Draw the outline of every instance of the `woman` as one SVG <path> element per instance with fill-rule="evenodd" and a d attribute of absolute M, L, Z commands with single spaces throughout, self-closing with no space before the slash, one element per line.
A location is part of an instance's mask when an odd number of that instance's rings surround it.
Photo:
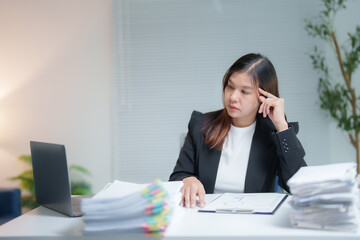
<path fill-rule="evenodd" d="M 284 111 L 284 100 L 279 97 L 277 74 L 271 62 L 260 54 L 247 54 L 239 59 L 228 69 L 223 78 L 223 95 L 224 109 L 204 114 L 194 111 L 189 122 L 187 135 L 174 170 L 170 177 L 170 181 L 183 181 L 181 206 L 194 208 L 196 205 L 196 199 L 198 195 L 200 208 L 205 205 L 204 197 L 206 193 L 239 192 L 269 192 L 274 191 L 276 174 L 279 178 L 279 185 L 286 191 L 290 192 L 286 184 L 289 178 L 295 174 L 299 168 L 306 165 L 304 159 L 305 153 L 301 144 L 297 138 L 298 123 L 287 123 Z"/>

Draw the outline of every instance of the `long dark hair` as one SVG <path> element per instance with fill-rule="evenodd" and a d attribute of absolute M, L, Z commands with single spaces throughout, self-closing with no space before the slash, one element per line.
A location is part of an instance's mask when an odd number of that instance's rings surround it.
<path fill-rule="evenodd" d="M 235 72 L 246 72 L 252 77 L 254 86 L 259 87 L 279 98 L 278 81 L 275 69 L 272 63 L 265 57 L 259 54 L 250 53 L 239 58 L 226 72 L 223 78 L 223 94 L 228 83 L 230 76 Z M 211 121 L 202 128 L 205 134 L 205 143 L 209 145 L 211 149 L 215 148 L 222 149 L 225 139 L 230 129 L 231 125 L 231 118 L 228 114 L 225 106 L 221 113 L 218 117 Z"/>

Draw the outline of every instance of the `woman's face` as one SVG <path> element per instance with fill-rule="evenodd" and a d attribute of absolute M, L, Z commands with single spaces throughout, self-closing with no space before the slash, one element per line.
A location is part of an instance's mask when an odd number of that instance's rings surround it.
<path fill-rule="evenodd" d="M 258 98 L 259 94 L 258 87 L 254 86 L 253 81 L 251 77 L 248 73 L 244 72 L 234 72 L 230 77 L 227 85 L 224 92 L 224 104 L 229 115 L 232 119 L 232 123 L 237 127 L 246 127 L 252 124 L 256 120 L 256 116 L 259 106 L 259 102 Z"/>

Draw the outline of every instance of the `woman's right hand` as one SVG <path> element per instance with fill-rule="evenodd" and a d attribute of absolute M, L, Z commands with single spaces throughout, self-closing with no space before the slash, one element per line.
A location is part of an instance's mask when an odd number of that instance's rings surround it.
<path fill-rule="evenodd" d="M 201 208 L 205 206 L 205 199 L 204 201 L 205 195 L 205 191 L 203 186 L 201 182 L 195 177 L 188 177 L 184 179 L 183 180 L 183 186 L 181 190 L 182 194 L 182 199 L 180 203 L 181 206 L 188 208 L 195 208 L 196 206 L 196 196 L 200 197 L 199 198 L 199 207 L 202 207 Z"/>

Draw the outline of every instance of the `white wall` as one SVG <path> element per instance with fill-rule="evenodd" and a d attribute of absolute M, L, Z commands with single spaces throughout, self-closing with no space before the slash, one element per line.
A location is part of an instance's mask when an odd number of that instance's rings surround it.
<path fill-rule="evenodd" d="M 111 172 L 111 120 L 112 32 L 111 28 L 112 20 L 111 0 L 30 0 L 0 0 L 0 137 L 0 187 L 16 185 L 6 179 L 10 176 L 14 176 L 27 167 L 17 159 L 19 155 L 30 154 L 29 141 L 35 140 L 66 144 L 69 164 L 79 164 L 91 170 L 93 190 L 97 191 L 112 179 Z"/>

